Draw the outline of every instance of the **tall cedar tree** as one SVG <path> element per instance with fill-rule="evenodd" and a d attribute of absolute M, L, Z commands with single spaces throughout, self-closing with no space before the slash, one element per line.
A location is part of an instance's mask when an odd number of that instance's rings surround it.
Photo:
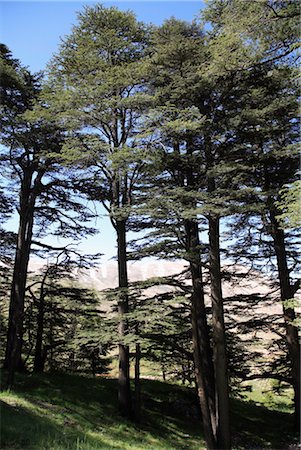
<path fill-rule="evenodd" d="M 191 311 L 192 315 L 194 358 L 199 396 L 202 412 L 204 428 L 208 448 L 230 448 L 228 384 L 226 350 L 221 283 L 219 246 L 219 217 L 218 206 L 205 203 L 207 191 L 209 199 L 215 190 L 214 179 L 212 173 L 215 157 L 211 143 L 217 130 L 211 127 L 212 115 L 208 105 L 218 88 L 209 85 L 198 73 L 198 67 L 206 58 L 204 39 L 197 24 L 191 25 L 171 19 L 164 24 L 156 33 L 156 52 L 153 57 L 153 80 L 152 87 L 157 103 L 157 107 L 150 116 L 152 127 L 151 139 L 164 147 L 163 156 L 163 174 L 161 190 L 173 204 L 171 207 L 181 220 L 184 231 L 185 253 L 181 255 L 189 261 L 193 287 Z M 209 225 L 209 247 L 211 282 L 211 292 L 213 315 L 214 357 L 215 366 L 213 371 L 211 350 L 204 299 L 202 267 L 200 256 L 199 224 L 200 204 L 202 204 L 202 213 L 208 215 Z M 213 108 L 220 105 L 213 102 Z M 207 184 L 201 181 L 207 177 Z"/>
<path fill-rule="evenodd" d="M 15 205 L 19 218 L 19 225 L 16 240 L 16 247 L 11 288 L 8 329 L 5 362 L 5 366 L 8 370 L 8 386 L 12 386 L 15 371 L 23 369 L 22 358 L 24 302 L 30 252 L 33 244 L 41 245 L 40 241 L 34 241 L 32 237 L 43 238 L 49 225 L 57 224 L 52 231 L 62 236 L 69 237 L 78 232 L 82 233 L 85 228 L 80 226 L 76 219 L 84 219 L 90 214 L 68 194 L 68 183 L 64 181 L 63 174 L 59 169 L 59 156 L 63 139 L 63 135 L 60 129 L 53 123 L 31 116 L 34 105 L 38 100 L 41 89 L 39 77 L 31 75 L 28 71 L 21 67 L 20 63 L 12 58 L 8 48 L 1 46 L 1 60 L 3 75 L 1 87 L 1 142 L 3 146 L 1 157 L 2 173 L 6 178 L 6 184 L 16 195 L 17 200 Z"/>
<path fill-rule="evenodd" d="M 291 260 L 292 251 L 287 249 L 296 247 L 290 231 L 284 231 L 278 218 L 280 211 L 278 205 L 280 201 L 280 193 L 284 186 L 295 181 L 299 165 L 297 147 L 299 127 L 297 108 L 297 87 L 294 80 L 294 70 L 288 67 L 278 65 L 274 67 L 265 67 L 255 71 L 253 75 L 253 85 L 247 97 L 244 97 L 244 107 L 241 113 L 241 125 L 239 135 L 250 163 L 254 166 L 254 171 L 250 173 L 248 181 L 257 193 L 255 197 L 261 208 L 260 208 L 264 232 L 270 236 L 270 251 L 276 262 L 286 333 L 286 341 L 291 367 L 295 399 L 295 409 L 296 425 L 298 426 L 300 418 L 300 350 L 297 327 L 295 321 L 296 315 L 293 304 L 289 300 L 293 298 L 300 285 L 298 281 L 294 283 L 292 279 L 295 272 L 293 268 L 297 261 Z"/>
<path fill-rule="evenodd" d="M 281 192 L 285 185 L 295 185 L 298 162 L 294 147 L 298 138 L 298 123 L 296 111 L 297 88 L 294 86 L 296 53 L 295 51 L 298 40 L 298 21 L 299 5 L 294 1 L 250 3 L 246 10 L 241 0 L 225 3 L 212 1 L 204 15 L 212 21 L 213 26 L 209 43 L 212 53 L 210 74 L 218 78 L 220 71 L 215 66 L 219 61 L 220 52 L 226 55 L 232 45 L 232 55 L 225 59 L 226 66 L 221 70 L 233 74 L 233 79 L 237 79 L 237 86 L 241 85 L 241 105 L 237 104 L 236 140 L 242 150 L 241 156 L 237 152 L 237 157 L 244 162 L 248 156 L 248 163 L 253 166 L 258 178 L 250 177 L 243 183 L 254 191 L 259 189 L 263 193 L 264 203 L 258 195 L 247 199 L 249 207 L 255 212 L 254 199 L 257 199 L 257 211 L 261 211 L 265 230 L 270 236 L 273 243 L 273 253 L 276 259 L 285 322 L 287 347 L 291 362 L 295 400 L 295 408 L 296 424 L 300 419 L 300 353 L 297 328 L 294 326 L 295 312 L 293 307 L 285 308 L 288 299 L 293 297 L 299 285 L 289 281 L 292 271 L 289 267 L 289 254 L 286 248 L 289 243 L 289 232 L 285 237 L 280 220 L 281 216 Z"/>
<path fill-rule="evenodd" d="M 291 361 L 293 384 L 295 391 L 295 413 L 297 421 L 299 416 L 299 349 L 297 328 L 294 323 L 295 313 L 293 305 L 286 309 L 287 299 L 293 297 L 300 284 L 293 281 L 296 264 L 296 241 L 291 231 L 284 233 L 278 218 L 279 214 L 280 194 L 284 186 L 294 182 L 298 168 L 296 145 L 298 138 L 297 98 L 294 77 L 294 69 L 283 65 L 270 63 L 242 72 L 238 72 L 233 78 L 235 87 L 233 96 L 229 96 L 232 109 L 228 109 L 226 122 L 228 136 L 232 140 L 232 157 L 235 161 L 236 172 L 231 184 L 240 192 L 237 196 L 231 192 L 228 200 L 232 206 L 232 211 L 242 215 L 231 217 L 232 230 L 240 233 L 238 254 L 245 257 L 248 255 L 248 263 L 263 267 L 260 261 L 263 257 L 267 268 L 269 260 L 273 259 L 277 268 L 284 313 L 288 353 Z M 261 228 L 260 234 L 256 231 Z M 236 238 L 235 233 L 231 235 Z"/>
<path fill-rule="evenodd" d="M 117 235 L 117 251 L 119 286 L 118 301 L 118 309 L 120 317 L 119 328 L 119 400 L 120 412 L 127 417 L 132 416 L 132 407 L 129 370 L 129 347 L 126 342 L 128 328 L 126 316 L 129 308 L 128 301 L 127 244 L 126 239 L 127 225 L 132 203 L 133 188 L 141 173 L 143 159 L 135 145 L 134 136 L 139 114 L 146 101 L 142 87 L 144 69 L 142 59 L 146 55 L 147 41 L 147 31 L 142 23 L 137 22 L 133 14 L 98 5 L 94 7 L 88 7 L 78 16 L 79 24 L 73 28 L 73 32 L 62 44 L 59 54 L 53 59 L 50 69 L 50 91 L 54 85 L 58 91 L 57 102 L 53 102 L 53 107 L 64 122 L 68 121 L 73 134 L 66 149 L 66 158 L 82 167 L 88 168 L 86 180 L 79 183 L 78 188 L 86 192 L 90 199 L 100 201 L 108 213 Z"/>
<path fill-rule="evenodd" d="M 298 55 L 296 51 L 299 44 L 299 27 L 300 3 L 293 0 L 264 0 L 260 2 L 245 2 L 241 0 L 227 1 L 211 0 L 202 17 L 211 23 L 209 46 L 212 57 L 208 65 L 211 76 L 218 76 L 222 73 L 231 73 L 235 79 L 240 73 L 243 77 L 254 76 L 260 79 L 270 78 L 271 91 L 261 85 L 249 80 L 254 87 L 254 93 L 243 97 L 242 109 L 247 108 L 248 100 L 251 111 L 241 114 L 242 121 L 250 120 L 245 129 L 245 122 L 237 128 L 242 132 L 252 133 L 249 140 L 244 138 L 243 145 L 247 143 L 255 159 L 254 168 L 260 162 L 259 176 L 257 180 L 258 186 L 265 194 L 264 222 L 273 242 L 273 251 L 276 258 L 284 316 L 288 352 L 291 361 L 295 399 L 295 414 L 297 427 L 300 420 L 300 352 L 297 329 L 294 325 L 295 312 L 292 307 L 286 308 L 287 299 L 293 297 L 297 287 L 290 280 L 291 269 L 288 264 L 288 253 L 286 249 L 288 238 L 283 231 L 278 218 L 281 212 L 279 192 L 286 183 L 294 183 L 297 169 L 297 160 L 292 149 L 296 139 L 296 106 L 296 90 L 293 94 L 290 82 L 292 75 L 289 71 L 295 66 Z M 276 75 L 279 64 L 287 64 Z M 280 79 L 284 84 L 281 89 L 279 83 Z M 244 147 L 246 152 L 245 157 L 249 150 Z M 277 67 L 271 67 L 274 62 Z M 283 150 L 281 155 L 280 145 Z"/>

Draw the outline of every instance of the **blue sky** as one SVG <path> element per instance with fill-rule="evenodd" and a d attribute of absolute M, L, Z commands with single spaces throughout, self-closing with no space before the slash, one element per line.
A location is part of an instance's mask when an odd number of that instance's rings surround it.
<path fill-rule="evenodd" d="M 0 1 L 0 41 L 6 44 L 12 52 L 14 58 L 19 59 L 24 66 L 28 66 L 31 71 L 35 72 L 45 69 L 53 53 L 57 51 L 60 42 L 60 38 L 70 33 L 72 27 L 76 22 L 76 14 L 86 5 L 92 5 L 97 2 L 51 1 L 46 2 L 40 1 Z M 150 23 L 159 24 L 171 16 L 190 21 L 197 17 L 205 2 L 200 1 L 182 1 L 166 0 L 164 1 L 105 1 L 101 3 L 106 6 L 116 6 L 123 10 L 131 10 L 136 13 L 138 19 Z M 108 218 L 103 216 L 93 225 L 100 229 L 100 234 L 84 241 L 79 247 L 86 253 L 104 252 L 103 260 L 108 259 L 116 254 L 114 231 Z M 16 216 L 8 224 L 9 228 L 16 230 L 17 224 Z M 50 244 L 64 244 L 62 240 L 55 241 L 50 237 L 46 240 Z M 99 213 L 105 213 L 101 209 Z"/>
<path fill-rule="evenodd" d="M 76 13 L 83 9 L 83 5 L 92 5 L 97 2 L 51 1 L 0 1 L 0 40 L 8 46 L 12 52 L 14 57 L 19 59 L 23 65 L 27 66 L 33 71 L 43 70 L 54 52 L 58 49 L 60 38 L 70 33 L 72 25 L 76 23 Z M 131 10 L 136 13 L 138 20 L 159 24 L 172 15 L 183 20 L 191 20 L 197 16 L 204 5 L 203 1 L 177 1 L 171 0 L 159 1 L 105 1 L 100 3 L 106 6 L 116 6 L 123 10 Z"/>

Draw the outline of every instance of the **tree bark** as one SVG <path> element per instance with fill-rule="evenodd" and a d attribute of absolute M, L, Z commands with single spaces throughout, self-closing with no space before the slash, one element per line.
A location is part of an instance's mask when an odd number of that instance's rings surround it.
<path fill-rule="evenodd" d="M 226 340 L 224 320 L 224 313 L 222 291 L 219 240 L 219 217 L 209 216 L 209 253 L 210 281 L 212 308 L 212 328 L 214 347 L 213 345 L 215 381 L 216 397 L 216 431 L 218 448 L 227 450 L 231 448 L 230 415 L 228 374 L 226 346 Z"/>
<path fill-rule="evenodd" d="M 4 367 L 8 370 L 7 387 L 10 388 L 14 385 L 14 376 L 16 371 L 22 369 L 22 361 L 21 357 L 22 353 L 23 335 L 24 305 L 28 266 L 32 238 L 34 214 L 34 207 L 35 199 L 31 191 L 31 187 L 32 173 L 25 174 L 22 184 L 20 197 L 19 226 L 17 237 L 17 242 L 13 274 L 10 302 L 7 341 Z"/>
<path fill-rule="evenodd" d="M 212 363 L 212 355 L 205 307 L 203 287 L 202 271 L 199 254 L 199 247 L 198 224 L 192 220 L 186 220 L 185 227 L 190 268 L 192 280 L 193 290 L 191 301 L 192 336 L 193 346 L 193 353 L 198 396 L 201 410 L 205 440 L 208 449 L 216 449 L 215 426 L 214 384 L 214 375 Z"/>
<path fill-rule="evenodd" d="M 215 408 L 215 403 L 214 370 L 212 360 L 212 352 L 206 313 L 204 294 L 202 269 L 200 255 L 199 227 L 196 219 L 187 219 L 185 222 L 185 231 L 187 258 L 189 262 L 193 289 L 191 300 L 192 337 L 193 347 L 193 354 L 198 396 L 202 415 L 204 434 L 206 444 L 208 449 L 216 449 Z M 179 173 L 177 181 L 180 185 L 185 186 L 185 177 L 188 189 L 196 189 L 199 183 L 195 178 L 193 163 L 186 168 L 186 174 Z M 193 153 L 194 147 L 192 140 L 187 140 L 186 145 L 187 156 L 191 157 Z M 196 206 L 195 201 L 189 201 L 187 206 L 192 207 Z M 179 145 L 174 145 L 175 152 L 180 155 Z"/>
<path fill-rule="evenodd" d="M 43 340 L 44 318 L 44 301 L 41 301 L 43 302 L 39 304 L 39 308 L 37 322 L 37 331 L 36 342 L 34 360 L 34 367 L 33 371 L 37 373 L 40 373 L 44 371 L 44 366 L 45 364 L 43 352 Z"/>
<path fill-rule="evenodd" d="M 208 393 L 206 387 L 206 378 L 204 375 L 204 368 L 202 362 L 201 350 L 201 346 L 198 325 L 197 299 L 192 299 L 191 309 L 192 323 L 192 332 L 193 352 L 197 389 L 198 397 L 201 410 L 204 434 L 207 449 L 215 449 L 216 445 L 213 427 L 213 423 L 210 411 L 208 396 Z"/>
<path fill-rule="evenodd" d="M 128 331 L 127 320 L 125 316 L 129 311 L 127 288 L 128 288 L 127 262 L 126 245 L 126 221 L 124 220 L 116 221 L 118 256 L 118 269 L 119 287 L 121 291 L 119 295 L 118 306 L 118 312 L 120 317 L 119 326 L 119 335 L 120 339 L 119 346 L 119 366 L 118 389 L 119 408 L 121 413 L 124 417 L 131 418 L 132 416 L 132 406 L 130 384 L 130 371 L 129 350 L 129 346 L 123 343 Z"/>
<path fill-rule="evenodd" d="M 290 283 L 289 271 L 287 261 L 284 232 L 280 227 L 274 211 L 270 210 L 271 229 L 274 246 L 277 262 L 278 274 L 280 286 L 280 292 L 283 309 L 286 337 L 286 344 L 291 365 L 294 394 L 295 429 L 300 430 L 300 346 L 297 326 L 294 323 L 296 317 L 294 307 L 286 305 L 286 300 L 292 299 L 294 296 L 294 290 Z"/>
<path fill-rule="evenodd" d="M 135 362 L 135 420 L 136 422 L 140 422 L 141 418 L 141 393 L 140 372 L 140 366 L 141 352 L 140 343 L 136 343 Z"/>
<path fill-rule="evenodd" d="M 44 285 L 47 275 L 47 270 L 43 278 L 40 290 L 39 302 L 38 306 L 37 327 L 36 344 L 35 348 L 34 365 L 34 372 L 39 373 L 44 372 L 45 360 L 45 352 L 43 349 L 43 344 L 44 324 L 45 302 L 45 298 Z"/>
<path fill-rule="evenodd" d="M 213 355 L 214 365 L 215 387 L 216 432 L 217 448 L 225 450 L 231 449 L 230 409 L 229 400 L 229 386 L 227 360 L 226 341 L 226 337 L 224 321 L 224 314 L 222 293 L 221 278 L 220 250 L 219 241 L 220 236 L 219 227 L 219 216 L 208 213 L 209 229 L 209 261 L 210 285 L 212 308 Z M 214 167 L 215 161 L 210 137 L 206 133 L 204 139 L 205 143 L 204 147 L 205 155 L 207 178 L 207 192 L 213 196 L 216 189 L 216 181 L 214 175 L 208 175 Z"/>

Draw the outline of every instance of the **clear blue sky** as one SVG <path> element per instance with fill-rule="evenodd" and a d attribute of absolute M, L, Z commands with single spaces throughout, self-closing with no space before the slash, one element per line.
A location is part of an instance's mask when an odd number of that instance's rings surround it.
<path fill-rule="evenodd" d="M 97 2 L 51 1 L 0 1 L 0 40 L 8 46 L 12 52 L 14 57 L 19 59 L 23 65 L 27 66 L 33 71 L 43 70 L 52 55 L 58 48 L 60 38 L 70 33 L 72 27 L 76 22 L 76 13 L 82 9 L 84 5 L 92 5 Z M 197 16 L 204 5 L 202 1 L 175 1 L 171 0 L 159 1 L 108 1 L 100 2 L 106 6 L 116 6 L 123 10 L 131 10 L 136 13 L 138 20 L 159 24 L 172 15 L 183 20 L 191 20 Z"/>
<path fill-rule="evenodd" d="M 53 53 L 57 51 L 60 42 L 60 38 L 70 33 L 72 27 L 76 22 L 77 12 L 82 10 L 84 5 L 92 5 L 97 2 L 51 1 L 46 2 L 42 1 L 0 1 L 0 41 L 8 46 L 15 58 L 19 59 L 24 66 L 28 66 L 31 71 L 35 72 L 45 69 Z M 200 10 L 205 4 L 201 1 L 182 1 L 167 0 L 163 1 L 105 1 L 100 3 L 106 6 L 116 6 L 123 10 L 132 10 L 137 16 L 138 20 L 159 24 L 171 16 L 184 20 L 190 21 L 199 15 Z M 104 260 L 116 254 L 114 231 L 107 217 L 100 217 L 94 225 L 100 230 L 100 234 L 84 241 L 80 248 L 87 253 L 104 252 Z M 16 216 L 7 223 L 9 229 L 16 229 L 17 225 Z M 63 244 L 62 240 L 57 242 L 50 236 L 46 241 L 50 244 Z M 101 209 L 99 213 L 104 213 Z"/>

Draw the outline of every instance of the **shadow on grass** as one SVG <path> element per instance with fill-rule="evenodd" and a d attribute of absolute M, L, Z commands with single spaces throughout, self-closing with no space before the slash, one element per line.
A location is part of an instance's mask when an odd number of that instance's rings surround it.
<path fill-rule="evenodd" d="M 182 449 L 205 448 L 200 417 L 194 389 L 188 388 L 153 380 L 143 380 L 142 383 L 144 414 L 144 423 L 142 424 L 145 430 L 151 429 L 156 430 L 156 434 L 163 440 L 174 448 Z"/>
<path fill-rule="evenodd" d="M 30 411 L 26 407 L 13 406 L 1 401 L 1 449 L 41 449 L 45 450 L 50 449 L 59 449 L 63 450 L 86 448 L 96 449 L 98 448 L 109 449 L 113 448 L 117 450 L 117 446 L 112 447 L 106 443 L 102 443 L 100 439 L 94 439 L 82 432 L 76 429 L 73 430 L 68 427 L 63 427 L 56 424 L 48 417 L 43 417 Z"/>
<path fill-rule="evenodd" d="M 144 408 L 142 419 L 139 425 L 126 420 L 118 415 L 117 394 L 117 384 L 116 380 L 101 378 L 90 378 L 82 376 L 63 374 L 44 374 L 39 376 L 35 375 L 19 376 L 14 391 L 16 395 L 25 399 L 36 412 L 41 413 L 41 408 L 49 416 L 55 416 L 55 423 L 63 417 L 66 432 L 62 434 L 62 429 L 55 424 L 48 420 L 49 430 L 46 430 L 51 439 L 56 439 L 59 443 L 63 438 L 66 448 L 77 448 L 75 445 L 78 440 L 88 439 L 87 435 L 91 433 L 101 437 L 102 431 L 115 445 L 110 447 L 107 439 L 104 447 L 97 439 L 91 448 L 126 448 L 119 444 L 124 441 L 124 445 L 138 445 L 133 448 L 165 448 L 180 449 L 197 448 L 189 442 L 195 437 L 197 443 L 201 442 L 199 419 L 195 427 L 188 426 L 187 422 L 181 411 L 176 411 L 174 407 L 174 401 L 182 390 L 177 386 L 149 380 L 142 381 L 143 398 Z M 32 433 L 36 435 L 35 443 L 46 433 L 36 433 L 33 428 L 39 428 L 48 421 L 38 415 L 31 417 L 31 422 L 36 424 L 31 430 L 22 430 L 22 440 L 31 440 Z M 21 412 L 25 418 L 32 413 L 25 410 Z M 17 430 L 18 424 L 13 417 L 13 428 Z M 187 389 L 182 392 L 187 396 Z M 2 412 L 7 416 L 7 411 Z"/>
<path fill-rule="evenodd" d="M 292 414 L 269 409 L 252 401 L 245 402 L 234 399 L 232 402 L 232 419 L 236 448 L 249 449 L 256 448 L 271 449 L 275 450 L 277 449 L 282 450 L 288 448 L 290 444 L 297 440 L 297 436 L 294 428 L 294 419 Z"/>
<path fill-rule="evenodd" d="M 23 397 L 39 407 L 48 408 L 67 417 L 70 415 L 76 418 L 82 426 L 89 425 L 109 424 L 115 422 L 114 416 L 116 416 L 117 410 L 117 388 L 115 380 L 107 379 L 95 379 L 77 375 L 62 374 L 54 373 L 55 374 L 31 375 L 25 377 L 21 377 L 14 390 L 17 394 L 20 393 Z"/>
<path fill-rule="evenodd" d="M 2 414 L 2 448 L 25 449 L 78 450 L 139 448 L 144 449 L 201 449 L 203 442 L 201 422 L 194 389 L 153 380 L 142 380 L 142 419 L 139 425 L 126 420 L 118 415 L 117 394 L 117 381 L 113 379 L 100 378 L 90 378 L 83 376 L 63 374 L 44 374 L 39 376 L 33 375 L 19 376 L 14 392 L 16 396 L 16 405 L 10 402 L 4 404 Z M 286 449 L 294 440 L 292 414 L 267 409 L 252 402 L 232 400 L 232 417 L 234 449 Z M 18 398 L 26 400 L 29 404 L 28 408 L 17 402 Z"/>
<path fill-rule="evenodd" d="M 59 402 L 64 401 L 74 403 L 84 403 L 99 402 L 103 404 L 109 403 L 113 406 L 117 406 L 117 388 L 115 380 L 103 378 L 89 378 L 84 376 L 54 373 L 50 374 L 36 375 L 32 374 L 25 377 L 20 377 L 15 388 L 16 392 L 20 391 L 24 394 L 32 394 L 36 397 L 45 400 L 49 399 L 53 400 L 53 396 Z"/>

